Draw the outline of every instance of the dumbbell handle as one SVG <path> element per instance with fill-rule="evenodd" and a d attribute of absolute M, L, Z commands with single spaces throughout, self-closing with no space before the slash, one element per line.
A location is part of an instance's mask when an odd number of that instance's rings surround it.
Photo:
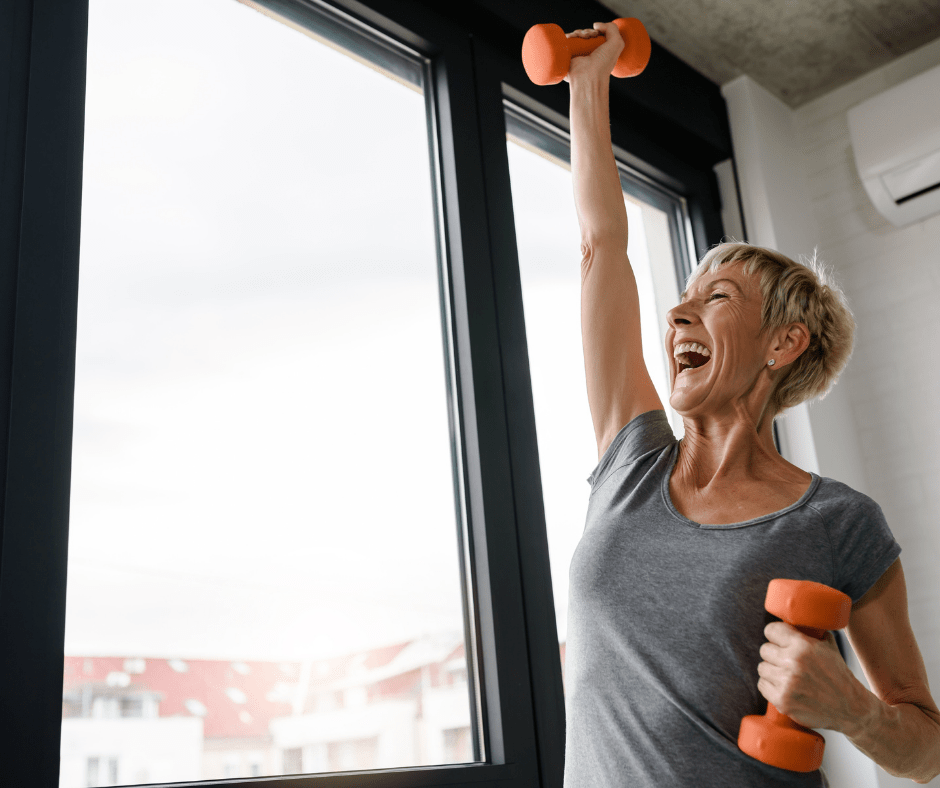
<path fill-rule="evenodd" d="M 767 710 L 765 716 L 767 723 L 770 724 L 802 731 L 807 731 L 812 729 L 810 729 L 798 723 L 788 716 L 779 711 L 772 703 L 768 702 Z"/>
<path fill-rule="evenodd" d="M 818 640 L 824 640 L 828 631 L 828 630 L 799 625 L 787 620 L 784 617 L 783 622 L 795 627 L 798 630 L 807 636 L 812 637 Z"/>
<path fill-rule="evenodd" d="M 598 36 L 591 38 L 583 38 L 576 36 L 567 39 L 568 47 L 571 57 L 584 56 L 589 55 L 595 50 L 605 43 L 607 39 L 603 32 L 599 32 Z"/>
<path fill-rule="evenodd" d="M 786 715 L 780 712 L 773 704 L 768 701 L 768 707 L 766 715 L 768 723 L 779 725 L 797 730 L 805 731 L 810 729 L 796 722 Z M 801 626 L 794 623 L 783 618 L 784 622 L 794 627 L 802 633 L 818 640 L 824 640 L 828 630 L 805 626 Z"/>

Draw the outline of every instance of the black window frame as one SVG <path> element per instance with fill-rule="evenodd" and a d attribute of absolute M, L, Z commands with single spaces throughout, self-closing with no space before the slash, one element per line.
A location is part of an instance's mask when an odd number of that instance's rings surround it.
<path fill-rule="evenodd" d="M 187 784 L 344 787 L 367 783 L 382 788 L 468 784 L 561 787 L 564 767 L 564 704 L 506 149 L 506 106 L 519 107 L 553 127 L 568 130 L 568 85 L 534 86 L 525 75 L 520 58 L 521 41 L 530 24 L 552 21 L 569 30 L 613 17 L 609 10 L 594 2 L 477 0 L 458 5 L 419 0 L 262 0 L 267 7 L 332 8 L 425 55 L 433 78 L 428 85 L 438 244 L 448 327 L 453 336 L 455 385 L 451 405 L 455 445 L 460 447 L 467 515 L 468 659 L 477 661 L 486 762 L 333 774 L 229 779 Z M 0 106 L 6 107 L 0 141 L 0 400 L 0 473 L 0 643 L 0 759 L 3 785 L 58 788 L 80 235 L 88 0 L 8 0 L 0 6 L 0 52 L 7 54 L 0 77 Z M 726 109 L 718 87 L 654 43 L 651 64 L 639 79 L 611 80 L 611 135 L 619 163 L 685 200 L 697 257 L 723 237 L 717 182 L 712 166 L 732 156 Z"/>

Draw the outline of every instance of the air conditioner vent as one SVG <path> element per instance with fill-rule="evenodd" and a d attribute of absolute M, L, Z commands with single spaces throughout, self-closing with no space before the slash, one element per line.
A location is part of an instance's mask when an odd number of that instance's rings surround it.
<path fill-rule="evenodd" d="M 940 189 L 940 182 L 939 182 L 921 190 L 897 199 L 896 202 L 899 206 L 910 200 L 920 197 L 936 190 Z"/>
<path fill-rule="evenodd" d="M 905 226 L 940 212 L 940 100 L 940 65 L 855 106 L 848 111 L 848 122 L 854 157 L 860 178 L 874 206 L 896 226 Z"/>
<path fill-rule="evenodd" d="M 885 186 L 891 196 L 898 205 L 927 193 L 940 185 L 940 149 L 932 154 L 920 158 L 910 163 L 894 169 L 881 176 Z"/>

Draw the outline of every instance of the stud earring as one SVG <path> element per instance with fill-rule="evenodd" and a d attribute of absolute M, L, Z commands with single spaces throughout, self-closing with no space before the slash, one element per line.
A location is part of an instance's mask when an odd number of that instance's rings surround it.
<path fill-rule="evenodd" d="M 772 359 L 768 361 L 768 365 L 772 366 L 775 364 L 775 360 L 773 359 Z"/>

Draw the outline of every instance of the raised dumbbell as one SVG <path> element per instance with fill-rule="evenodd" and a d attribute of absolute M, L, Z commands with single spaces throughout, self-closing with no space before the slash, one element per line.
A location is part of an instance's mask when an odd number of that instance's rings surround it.
<path fill-rule="evenodd" d="M 522 47 L 522 59 L 526 73 L 534 83 L 539 85 L 558 84 L 568 73 L 572 57 L 588 55 L 605 42 L 605 37 L 602 33 L 593 38 L 567 37 L 559 25 L 551 23 L 533 25 L 525 35 Z M 615 77 L 635 77 L 644 70 L 650 58 L 651 44 L 649 36 L 643 24 L 637 18 L 618 18 L 613 21 L 624 39 L 625 45 L 611 73 Z"/>
<path fill-rule="evenodd" d="M 767 764 L 792 771 L 807 772 L 817 770 L 822 762 L 825 741 L 822 735 L 811 729 L 801 725 L 782 713 L 769 702 L 766 714 L 745 716 L 741 722 L 738 740 L 739 748 L 748 755 Z M 851 598 L 838 590 L 817 582 L 786 579 L 774 579 L 769 582 L 765 603 L 766 610 L 807 635 L 820 640 L 824 639 L 827 631 L 841 629 L 848 624 L 851 611 Z"/>

